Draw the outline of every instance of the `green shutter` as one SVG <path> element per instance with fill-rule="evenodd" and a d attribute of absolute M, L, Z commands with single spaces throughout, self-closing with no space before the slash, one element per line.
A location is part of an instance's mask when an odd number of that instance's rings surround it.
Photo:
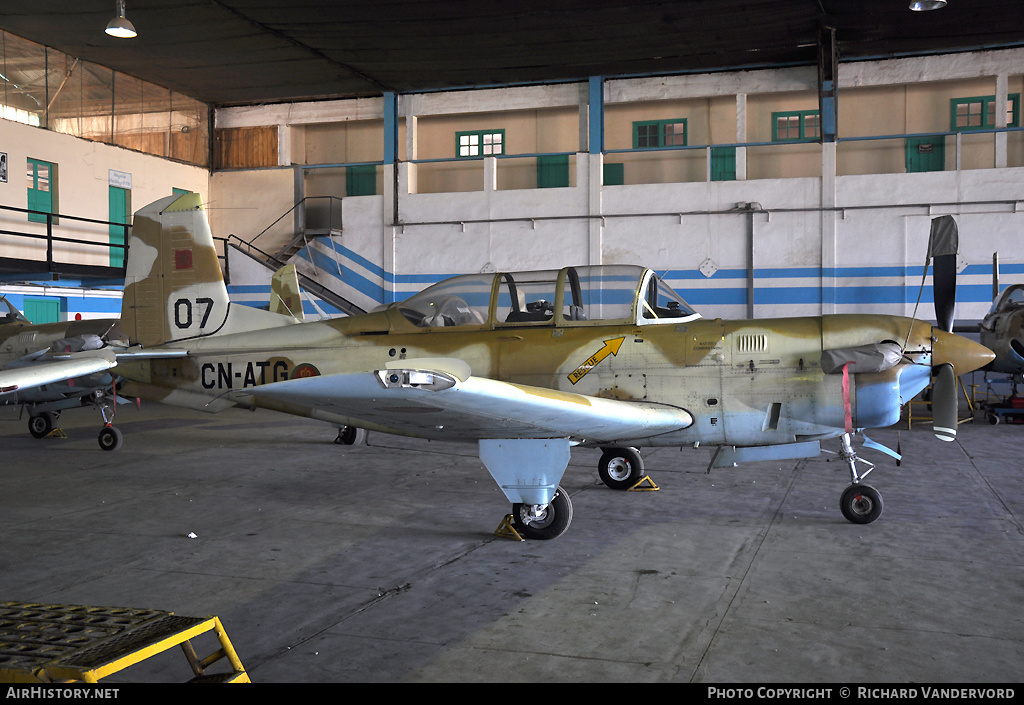
<path fill-rule="evenodd" d="M 943 171 L 945 167 L 945 159 L 944 150 L 945 142 L 943 136 L 930 136 L 926 137 L 920 137 L 906 138 L 906 167 L 907 173 L 912 173 L 936 171 Z"/>
<path fill-rule="evenodd" d="M 130 192 L 125 189 L 113 186 L 108 186 L 108 219 L 110 223 L 108 230 L 109 244 L 114 245 L 124 245 L 126 232 L 123 226 L 129 223 L 130 203 Z M 118 247 L 111 247 L 109 253 L 109 263 L 111 267 L 123 267 L 125 263 L 125 249 Z"/>
<path fill-rule="evenodd" d="M 711 151 L 711 181 L 732 181 L 736 180 L 736 147 L 713 147 Z"/>
<path fill-rule="evenodd" d="M 537 188 L 569 187 L 569 155 L 543 155 L 537 157 Z"/>
<path fill-rule="evenodd" d="M 376 195 L 376 165 L 357 165 L 346 167 L 346 196 L 353 196 Z"/>
<path fill-rule="evenodd" d="M 41 211 L 45 213 L 53 213 L 53 197 L 55 170 L 53 164 L 39 160 L 28 158 L 27 163 L 28 195 L 27 202 L 27 209 L 34 211 Z M 28 213 L 29 222 L 47 222 L 46 216 L 40 213 Z"/>
<path fill-rule="evenodd" d="M 26 297 L 24 300 L 24 315 L 34 324 L 39 324 L 57 322 L 60 320 L 60 299 L 45 297 Z"/>
<path fill-rule="evenodd" d="M 609 186 L 614 185 L 624 185 L 624 163 L 607 163 L 603 165 L 603 185 Z"/>

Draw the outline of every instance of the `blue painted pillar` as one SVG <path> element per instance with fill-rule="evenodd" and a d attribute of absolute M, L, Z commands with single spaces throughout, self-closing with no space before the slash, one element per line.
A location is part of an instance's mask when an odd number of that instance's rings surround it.
<path fill-rule="evenodd" d="M 604 128 L 603 77 L 595 76 L 589 78 L 589 151 L 591 155 L 602 153 L 604 149 Z"/>

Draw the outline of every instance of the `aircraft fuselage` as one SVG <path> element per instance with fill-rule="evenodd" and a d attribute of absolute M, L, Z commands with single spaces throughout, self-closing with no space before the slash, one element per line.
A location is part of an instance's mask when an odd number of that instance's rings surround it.
<path fill-rule="evenodd" d="M 688 428 L 651 438 L 632 439 L 634 445 L 730 444 L 743 446 L 768 445 L 832 437 L 843 433 L 846 413 L 842 374 L 825 374 L 820 365 L 823 349 L 851 347 L 888 339 L 903 344 L 913 320 L 900 317 L 845 315 L 748 321 L 694 320 L 644 325 L 551 326 L 415 328 L 393 309 L 354 318 L 301 324 L 276 330 L 217 336 L 178 343 L 189 350 L 189 357 L 121 363 L 120 372 L 134 382 L 126 393 L 215 412 L 233 404 L 257 406 L 399 434 L 382 419 L 375 424 L 347 417 L 342 407 L 329 414 L 247 397 L 246 389 L 303 376 L 375 371 L 402 359 L 459 358 L 470 365 L 473 375 L 540 388 L 626 401 L 651 402 L 687 410 L 695 420 Z M 847 375 L 850 418 L 855 428 L 886 426 L 897 421 L 901 405 L 928 382 L 918 379 L 900 389 L 900 376 L 912 366 L 908 361 L 884 372 Z M 906 349 L 928 355 L 931 327 L 917 321 Z M 451 430 L 426 428 L 422 435 L 439 439 L 460 440 Z M 580 437 L 577 442 L 599 444 L 607 439 Z M 394 408 L 393 414 L 423 412 Z"/>

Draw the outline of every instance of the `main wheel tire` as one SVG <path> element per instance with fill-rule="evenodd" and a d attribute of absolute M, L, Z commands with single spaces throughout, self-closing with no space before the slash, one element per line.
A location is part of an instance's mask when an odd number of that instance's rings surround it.
<path fill-rule="evenodd" d="M 533 512 L 534 505 L 519 503 L 514 503 L 512 513 L 514 529 L 526 539 L 547 540 L 553 539 L 563 534 L 571 523 L 573 510 L 571 500 L 565 491 L 559 486 L 556 490 L 554 498 L 549 504 L 538 512 Z"/>
<path fill-rule="evenodd" d="M 345 426 L 340 428 L 335 442 L 336 444 L 345 445 L 352 445 L 356 443 L 359 428 L 352 426 Z"/>
<path fill-rule="evenodd" d="M 31 416 L 28 423 L 28 428 L 31 435 L 36 438 L 44 438 L 54 429 L 55 417 L 51 412 L 45 412 L 41 414 Z"/>
<path fill-rule="evenodd" d="M 122 434 L 119 430 L 112 426 L 104 426 L 101 430 L 98 436 L 98 442 L 101 449 L 105 451 L 115 451 L 121 448 L 123 440 Z"/>
<path fill-rule="evenodd" d="M 643 463 L 638 451 L 632 448 L 610 448 L 605 450 L 599 462 L 598 471 L 600 477 L 604 484 L 610 488 L 618 490 L 626 490 L 637 484 L 643 477 Z"/>
<path fill-rule="evenodd" d="M 881 496 L 872 486 L 856 484 L 849 486 L 841 495 L 841 510 L 845 518 L 852 523 L 861 524 L 867 524 L 876 520 L 882 513 L 883 505 Z"/>

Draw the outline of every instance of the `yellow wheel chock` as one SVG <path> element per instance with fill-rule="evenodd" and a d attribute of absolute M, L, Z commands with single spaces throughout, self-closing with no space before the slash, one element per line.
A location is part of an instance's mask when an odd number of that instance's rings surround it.
<path fill-rule="evenodd" d="M 636 483 L 626 491 L 659 491 L 660 489 L 651 479 L 649 475 L 646 475 Z M 646 486 L 643 486 L 646 482 Z"/>
<path fill-rule="evenodd" d="M 504 517 L 504 518 L 499 526 L 494 532 L 496 536 L 503 538 L 509 538 L 521 541 L 526 540 L 515 530 L 513 523 L 513 515 L 509 514 Z"/>

